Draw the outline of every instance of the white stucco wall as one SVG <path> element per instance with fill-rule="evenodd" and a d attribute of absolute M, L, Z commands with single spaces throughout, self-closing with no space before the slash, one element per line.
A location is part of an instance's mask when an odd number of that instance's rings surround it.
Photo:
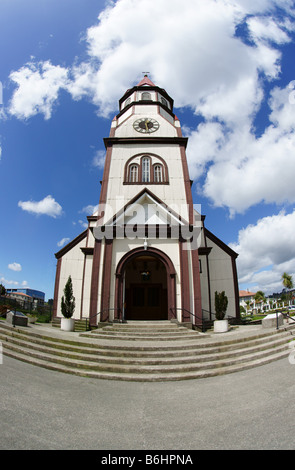
<path fill-rule="evenodd" d="M 235 293 L 233 276 L 232 257 L 223 250 L 209 238 L 207 238 L 207 247 L 213 247 L 209 255 L 209 271 L 210 279 L 211 301 L 212 311 L 215 311 L 215 291 L 220 292 L 225 291 L 226 296 L 228 297 L 228 302 L 227 315 L 236 317 Z"/>
<path fill-rule="evenodd" d="M 84 255 L 80 248 L 85 246 L 85 239 L 84 239 L 66 253 L 62 258 L 60 276 L 59 290 L 58 295 L 57 316 L 60 317 L 62 316 L 61 309 L 61 299 L 65 285 L 68 279 L 69 275 L 71 275 L 73 287 L 73 294 L 75 298 L 75 310 L 73 318 L 78 319 L 80 318 L 81 308 L 82 281 L 83 277 L 84 263 Z"/>
<path fill-rule="evenodd" d="M 107 192 L 107 203 L 112 209 L 114 215 L 141 191 L 146 187 L 154 194 L 166 204 L 171 207 L 179 213 L 182 212 L 183 217 L 188 219 L 188 213 L 186 201 L 185 185 L 183 175 L 183 170 L 178 146 L 172 145 L 168 145 L 163 148 L 162 146 L 153 144 L 144 144 L 140 149 L 134 145 L 114 145 L 112 153 L 109 178 Z M 169 184 L 139 184 L 135 185 L 123 184 L 125 165 L 128 160 L 140 152 L 144 154 L 153 154 L 158 155 L 164 159 L 168 166 Z"/>

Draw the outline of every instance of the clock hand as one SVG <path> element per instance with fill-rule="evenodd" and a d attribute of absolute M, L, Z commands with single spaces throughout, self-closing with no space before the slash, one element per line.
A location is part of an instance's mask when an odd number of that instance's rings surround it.
<path fill-rule="evenodd" d="M 149 120 L 147 119 L 145 122 L 146 131 L 150 130 L 148 128 L 148 126 Z"/>

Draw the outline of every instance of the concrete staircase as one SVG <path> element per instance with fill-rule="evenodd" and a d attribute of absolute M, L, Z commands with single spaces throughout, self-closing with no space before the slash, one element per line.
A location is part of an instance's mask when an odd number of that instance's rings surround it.
<path fill-rule="evenodd" d="M 4 321 L 0 321 L 0 341 L 2 342 L 4 355 L 42 367 L 61 372 L 102 379 L 136 381 L 169 381 L 201 378 L 236 372 L 287 357 L 290 352 L 288 344 L 293 338 L 288 326 L 279 330 L 252 329 L 245 327 L 241 334 L 234 330 L 222 335 L 203 334 L 170 322 L 132 322 L 109 325 L 91 332 L 65 334 L 56 328 L 33 325 L 29 327 L 13 327 Z"/>

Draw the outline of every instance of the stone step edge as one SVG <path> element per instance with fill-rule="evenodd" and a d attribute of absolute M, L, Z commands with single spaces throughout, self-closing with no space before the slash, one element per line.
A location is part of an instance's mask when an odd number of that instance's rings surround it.
<path fill-rule="evenodd" d="M 184 350 L 181 355 L 175 355 L 171 354 L 164 356 L 160 354 L 156 356 L 143 355 L 139 356 L 126 356 L 122 355 L 116 356 L 97 354 L 92 354 L 88 351 L 69 351 L 66 349 L 57 349 L 44 346 L 43 344 L 37 345 L 20 340 L 11 339 L 5 342 L 5 348 L 12 350 L 30 353 L 34 351 L 54 357 L 64 358 L 68 360 L 76 360 L 86 362 L 122 365 L 169 365 L 188 364 L 196 362 L 200 363 L 204 363 L 212 361 L 219 362 L 226 360 L 230 360 L 233 358 L 247 356 L 271 350 L 280 347 L 287 347 L 288 343 L 285 338 L 279 338 L 271 343 L 263 343 L 260 345 L 254 345 L 246 349 L 234 350 L 230 350 L 223 352 L 214 351 L 201 354 L 191 352 L 190 354 Z"/>
<path fill-rule="evenodd" d="M 89 352 L 107 354 L 113 353 L 116 354 L 134 355 L 135 353 L 142 354 L 174 354 L 182 354 L 185 350 L 187 355 L 190 351 L 200 354 L 207 354 L 211 352 L 215 352 L 220 353 L 228 351 L 228 349 L 235 351 L 239 349 L 245 349 L 262 344 L 270 344 L 274 339 L 281 338 L 292 339 L 288 332 L 283 332 L 279 335 L 273 335 L 261 338 L 254 338 L 247 342 L 239 342 L 229 345 L 213 345 L 210 343 L 208 348 L 205 344 L 199 344 L 187 342 L 181 345 L 175 343 L 171 346 L 156 345 L 150 346 L 144 346 L 132 348 L 126 348 L 121 346 L 113 345 L 114 347 L 96 344 L 95 345 L 87 343 L 79 343 L 69 344 L 58 341 L 46 340 L 37 336 L 32 338 L 27 335 L 22 335 L 22 332 L 18 332 L 8 329 L 8 334 L 0 337 L 5 341 L 6 335 L 9 339 L 11 337 L 25 340 L 28 339 L 30 343 L 41 344 L 51 346 L 57 349 L 62 349 L 66 347 L 68 350 L 81 352 L 81 347 L 85 352 L 85 347 Z"/>
<path fill-rule="evenodd" d="M 254 354 L 247 354 L 227 359 L 217 360 L 202 362 L 194 361 L 187 363 L 173 364 L 169 365 L 165 364 L 156 364 L 152 365 L 140 364 L 120 364 L 117 362 L 113 364 L 104 362 L 105 363 L 100 363 L 92 361 L 75 360 L 75 363 L 70 359 L 56 355 L 46 354 L 39 352 L 34 352 L 28 348 L 20 348 L 10 343 L 3 346 L 4 355 L 8 351 L 14 351 L 15 354 L 26 354 L 26 356 L 39 360 L 45 360 L 72 368 L 80 368 L 89 370 L 118 372 L 125 373 L 129 372 L 138 374 L 149 373 L 166 373 L 170 371 L 177 372 L 184 372 L 223 367 L 251 361 L 255 359 L 261 359 L 274 352 L 289 351 L 288 345 L 284 344 L 279 347 L 269 349 L 257 352 Z"/>
<path fill-rule="evenodd" d="M 83 342 L 75 340 L 73 341 L 61 338 L 54 337 L 29 331 L 23 328 L 14 328 L 9 325 L 4 325 L 0 321 L 0 333 L 1 331 L 1 326 L 4 331 L 9 332 L 13 335 L 20 335 L 28 337 L 33 338 L 50 343 L 65 345 L 69 347 L 87 347 L 95 349 L 107 349 L 119 351 L 123 350 L 132 352 L 137 351 L 153 351 L 158 350 L 169 351 L 182 350 L 184 346 L 187 350 L 196 348 L 204 349 L 217 348 L 224 349 L 228 347 L 241 347 L 241 345 L 246 345 L 250 342 L 264 341 L 267 337 L 270 341 L 273 336 L 278 335 L 288 336 L 289 332 L 284 330 L 278 330 L 266 333 L 252 335 L 244 338 L 233 339 L 230 341 L 226 341 L 216 342 L 216 341 L 204 343 L 200 342 L 193 343 L 189 342 L 185 342 L 185 345 L 174 344 L 161 346 L 157 344 L 153 346 L 138 346 L 134 347 L 134 341 L 131 347 L 126 348 L 126 346 L 118 345 L 99 344 L 96 342 Z"/>
<path fill-rule="evenodd" d="M 170 333 L 169 335 L 128 335 L 124 335 L 116 334 L 118 335 L 106 334 L 100 334 L 95 336 L 95 338 L 109 341 L 125 341 L 123 342 L 130 341 L 156 341 L 160 342 L 164 341 L 168 341 L 197 340 L 199 336 L 192 335 L 174 334 Z M 85 334 L 81 337 L 90 338 L 94 338 L 94 336 Z"/>
<path fill-rule="evenodd" d="M 288 344 L 289 340 L 289 336 L 279 337 L 272 338 L 272 341 L 267 341 L 251 344 L 247 347 L 221 350 L 217 348 L 216 350 L 197 349 L 193 350 L 183 348 L 182 350 L 165 352 L 156 350 L 152 351 L 136 351 L 130 352 L 99 349 L 95 350 L 91 348 L 66 348 L 61 345 L 56 346 L 49 343 L 45 345 L 43 341 L 38 341 L 33 343 L 25 339 L 20 335 L 20 337 L 10 336 L 2 336 L 0 332 L 0 340 L 2 339 L 5 344 L 14 344 L 21 348 L 21 347 L 38 351 L 42 351 L 49 354 L 53 354 L 57 356 L 87 360 L 91 360 L 107 362 L 123 361 L 124 362 L 137 361 L 137 363 L 148 361 L 154 361 L 166 363 L 169 361 L 176 361 L 176 362 L 194 360 L 198 359 L 201 363 L 211 359 L 215 360 L 216 356 L 219 358 L 229 358 L 240 354 L 243 355 L 275 347 L 284 344 Z"/>
<path fill-rule="evenodd" d="M 285 358 L 289 353 L 289 351 L 262 358 L 264 360 L 256 360 L 246 363 L 242 363 L 238 365 L 219 368 L 219 369 L 208 370 L 200 372 L 186 373 L 177 374 L 173 373 L 161 375 L 154 374 L 150 375 L 146 374 L 142 375 L 120 374 L 96 372 L 83 370 L 74 369 L 63 367 L 57 364 L 49 363 L 43 360 L 38 361 L 38 363 L 25 356 L 19 355 L 16 357 L 12 354 L 6 353 L 5 355 L 32 365 L 42 367 L 53 371 L 66 373 L 88 378 L 110 380 L 144 382 L 155 382 L 176 381 L 189 380 L 212 377 L 237 372 L 264 365 L 277 360 Z"/>

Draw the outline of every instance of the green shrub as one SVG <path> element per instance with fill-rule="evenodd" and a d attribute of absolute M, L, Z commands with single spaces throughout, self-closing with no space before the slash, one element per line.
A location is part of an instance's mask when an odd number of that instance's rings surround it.
<path fill-rule="evenodd" d="M 228 304 L 228 299 L 226 295 L 225 296 L 225 291 L 223 291 L 219 293 L 216 290 L 215 295 L 215 305 L 216 319 L 219 320 L 223 320 L 225 316 Z"/>
<path fill-rule="evenodd" d="M 71 277 L 70 275 L 65 286 L 64 291 L 64 296 L 62 296 L 61 303 L 61 307 L 62 315 L 66 318 L 71 318 L 74 312 L 75 308 L 75 298 L 73 295 L 73 290 Z"/>

